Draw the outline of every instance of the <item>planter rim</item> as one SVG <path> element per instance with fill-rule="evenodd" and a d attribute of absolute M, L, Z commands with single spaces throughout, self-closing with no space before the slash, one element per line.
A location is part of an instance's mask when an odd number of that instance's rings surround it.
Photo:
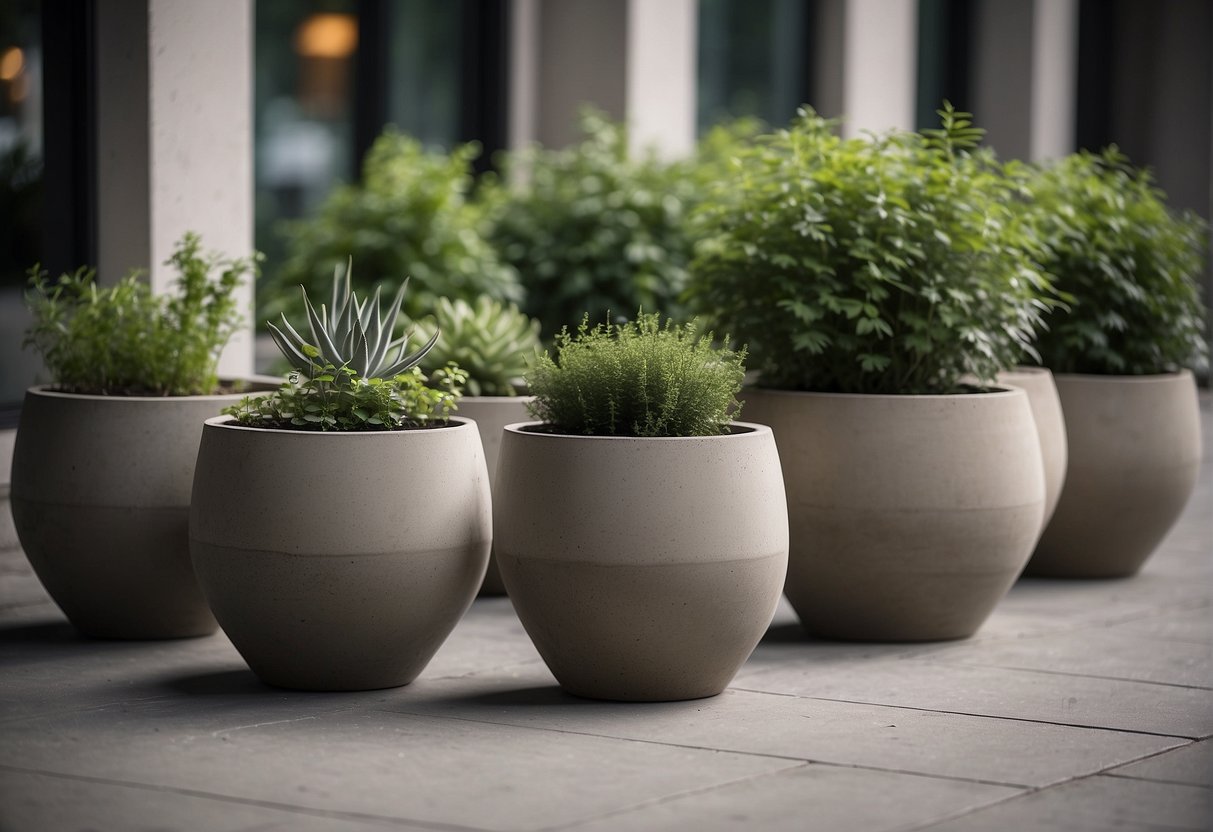
<path fill-rule="evenodd" d="M 784 396 L 808 396 L 843 400 L 930 401 L 965 400 L 976 397 L 993 398 L 1002 398 L 1026 395 L 1019 387 L 1000 384 L 983 391 L 977 392 L 946 394 L 893 394 L 871 393 L 845 393 L 787 390 L 757 386 L 744 388 L 740 394 L 743 399 L 746 390 L 758 391 L 765 395 Z"/>
<path fill-rule="evenodd" d="M 434 432 L 460 428 L 478 430 L 474 421 L 466 417 L 450 416 L 447 425 L 405 430 L 349 431 L 337 431 L 301 430 L 255 427 L 251 427 L 237 424 L 232 416 L 222 415 L 206 419 L 203 426 L 208 429 L 219 429 L 280 436 L 345 438 L 350 439 L 405 435 L 427 435 Z"/>
<path fill-rule="evenodd" d="M 465 402 L 477 404 L 488 404 L 502 402 L 514 403 L 523 402 L 528 402 L 534 400 L 536 396 L 530 395 L 500 396 L 488 396 L 484 395 L 478 396 L 464 395 L 459 398 L 459 403 Z"/>
<path fill-rule="evenodd" d="M 516 422 L 505 426 L 503 431 L 513 434 L 547 440 L 570 440 L 609 441 L 613 442 L 626 441 L 648 443 L 732 440 L 738 440 L 759 435 L 770 434 L 771 430 L 768 426 L 749 422 L 730 422 L 732 426 L 744 429 L 736 433 L 700 436 L 649 437 L 625 436 L 587 435 L 541 432 L 527 429 L 549 424 L 541 421 Z"/>
<path fill-rule="evenodd" d="M 1096 383 L 1110 381 L 1141 384 L 1160 383 L 1183 378 L 1190 378 L 1194 375 L 1190 369 L 1186 368 L 1178 371 L 1161 373 L 1129 375 L 1084 373 L 1053 373 L 1056 379 L 1063 379 L 1074 382 L 1087 383 Z"/>
<path fill-rule="evenodd" d="M 238 381 L 267 385 L 266 389 L 253 389 L 215 394 L 175 396 L 139 396 L 88 394 L 55 390 L 52 384 L 33 385 L 25 391 L 29 395 L 84 401 L 137 402 L 161 402 L 223 400 L 259 393 L 270 392 L 281 384 L 283 379 L 278 377 L 257 375 L 245 376 L 220 376 L 220 381 Z"/>

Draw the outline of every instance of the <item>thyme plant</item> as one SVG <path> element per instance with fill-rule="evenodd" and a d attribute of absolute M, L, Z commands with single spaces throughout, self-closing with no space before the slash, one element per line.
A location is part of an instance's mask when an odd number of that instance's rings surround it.
<path fill-rule="evenodd" d="M 640 314 L 635 322 L 590 326 L 586 317 L 572 336 L 565 328 L 555 339 L 555 357 L 545 351 L 525 378 L 535 399 L 529 408 L 533 416 L 551 425 L 556 432 L 581 435 L 611 435 L 653 437 L 714 435 L 727 432 L 730 420 L 741 411 L 736 397 L 744 375 L 745 352 L 713 347 L 711 333 L 701 334 L 697 321 L 678 325 L 655 314 Z"/>
<path fill-rule="evenodd" d="M 1054 276 L 1057 286 L 1068 295 L 1067 308 L 1055 311 L 1037 341 L 1041 362 L 1056 372 L 1138 375 L 1171 372 L 1187 366 L 1198 370 L 1207 366 L 1206 330 L 1198 280 L 1204 269 L 1208 227 L 1193 213 L 1174 214 L 1167 209 L 1164 193 L 1155 186 L 1148 172 L 1135 170 L 1114 146 L 1101 154 L 1081 152 L 1038 170 L 1028 186 L 1045 248 L 1044 267 Z"/>
<path fill-rule="evenodd" d="M 1016 205 L 1021 185 L 1018 167 L 1000 165 L 990 151 L 976 147 L 983 133 L 963 114 L 944 104 L 940 129 L 841 139 L 833 123 L 804 108 L 789 128 L 760 138 L 752 149 L 740 151 L 738 173 L 700 216 L 708 233 L 692 266 L 691 297 L 698 310 L 748 343 L 765 387 L 829 392 L 929 394 L 958 391 L 966 374 L 985 382 L 1027 352 L 1053 299 L 1048 281 L 1035 262 L 1038 244 L 1026 214 Z"/>
<path fill-rule="evenodd" d="M 74 393 L 137 396 L 174 396 L 212 394 L 218 389 L 217 365 L 221 351 L 242 319 L 233 293 L 258 268 L 260 254 L 241 259 L 226 259 L 215 253 L 203 253 L 199 236 L 187 231 L 165 264 L 174 266 L 177 276 L 172 292 L 156 296 L 138 271 L 131 272 L 112 286 L 99 287 L 95 282 L 95 270 L 83 267 L 54 281 L 36 265 L 30 271 L 30 289 L 25 297 L 35 319 L 24 341 L 41 355 L 58 390 Z"/>

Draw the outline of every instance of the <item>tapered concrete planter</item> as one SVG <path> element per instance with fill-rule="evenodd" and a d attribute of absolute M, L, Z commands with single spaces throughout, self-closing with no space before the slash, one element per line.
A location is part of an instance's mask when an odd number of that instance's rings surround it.
<path fill-rule="evenodd" d="M 460 416 L 473 420 L 477 425 L 481 436 L 491 489 L 495 489 L 495 478 L 503 430 L 506 425 L 524 421 L 528 418 L 527 404 L 534 399 L 529 396 L 506 397 L 486 396 L 464 396 L 458 402 L 458 412 Z M 481 595 L 501 595 L 506 593 L 494 555 L 490 554 L 488 566 L 480 591 Z"/>
<path fill-rule="evenodd" d="M 1063 417 L 1059 396 L 1051 371 L 1045 368 L 1033 367 L 1018 367 L 1001 373 L 997 377 L 1000 383 L 1025 389 L 1039 436 L 1045 473 L 1046 499 L 1042 529 L 1047 526 L 1056 508 L 1065 479 L 1068 461 L 1068 447 L 1065 421 Z"/>
<path fill-rule="evenodd" d="M 90 636 L 134 639 L 200 636 L 214 632 L 217 626 L 198 587 L 190 562 L 187 529 L 191 487 L 202 424 L 245 394 L 178 397 L 91 396 L 56 392 L 37 386 L 26 393 L 13 457 L 11 495 L 13 518 L 21 544 L 42 584 L 78 630 Z"/>
<path fill-rule="evenodd" d="M 964 638 L 977 630 L 1023 569 L 1039 532 L 1045 504 L 1045 480 L 1039 440 L 1025 391 L 1011 388 L 997 392 L 946 396 L 853 395 L 750 390 L 744 392 L 746 417 L 772 425 L 784 468 L 791 528 L 791 548 L 786 593 L 807 631 L 818 636 L 855 640 L 918 641 Z"/>
<path fill-rule="evenodd" d="M 500 498 L 495 509 L 496 551 L 506 588 L 522 623 L 557 680 L 570 693 L 595 698 L 644 701 L 690 699 L 716 695 L 724 689 L 759 641 L 775 612 L 787 565 L 787 512 L 778 457 L 769 428 L 738 423 L 731 435 L 683 438 L 580 437 L 536 432 L 539 423 L 509 425 L 504 432 L 497 482 Z"/>
<path fill-rule="evenodd" d="M 1173 374 L 1145 376 L 1056 375 L 1056 382 L 1069 435 L 1069 469 L 1057 509 L 1027 569 L 1031 575 L 1083 578 L 1125 577 L 1137 573 L 1180 515 L 1194 489 L 1202 452 L 1196 387 L 1190 371 Z"/>
<path fill-rule="evenodd" d="M 327 433 L 246 428 L 223 417 L 206 421 L 199 453 L 190 518 L 190 543 L 198 579 L 219 623 L 254 672 L 265 682 L 282 687 L 316 690 L 376 689 L 408 684 L 420 673 L 469 606 L 483 577 L 492 537 L 490 491 L 479 435 L 473 422 L 457 418 L 447 427 L 403 431 Z"/>

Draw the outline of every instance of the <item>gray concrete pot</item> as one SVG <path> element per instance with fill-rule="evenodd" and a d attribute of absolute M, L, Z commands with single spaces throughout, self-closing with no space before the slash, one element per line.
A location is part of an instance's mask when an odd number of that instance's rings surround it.
<path fill-rule="evenodd" d="M 13 455 L 11 493 L 13 519 L 22 546 L 41 582 L 75 627 L 87 636 L 138 639 L 201 636 L 213 633 L 217 626 L 197 585 L 189 558 L 187 526 L 195 459 L 204 421 L 240 399 L 244 394 L 177 397 L 94 396 L 55 392 L 46 387 L 33 387 L 26 393 Z"/>
<path fill-rule="evenodd" d="M 538 423 L 510 425 L 505 429 L 498 472 L 499 499 L 495 512 L 496 551 L 507 591 L 526 630 L 560 685 L 573 694 L 594 698 L 641 701 L 690 699 L 716 695 L 724 689 L 764 634 L 777 605 L 787 565 L 787 512 L 778 455 L 768 428 L 740 423 L 732 435 L 680 438 L 583 437 L 535 432 Z"/>
<path fill-rule="evenodd" d="M 1020 573 L 1039 534 L 1045 501 L 1045 479 L 1038 436 L 1025 391 L 1012 388 L 989 393 L 939 396 L 893 395 L 856 395 L 750 390 L 744 392 L 746 417 L 771 425 L 783 460 L 791 529 L 791 547 L 786 593 L 808 633 L 832 638 L 887 641 L 920 641 L 965 638 L 977 630 Z"/>
<path fill-rule="evenodd" d="M 1180 515 L 1194 489 L 1202 454 L 1197 393 L 1192 373 L 1181 373 L 1146 376 L 1056 375 L 1056 382 L 1069 435 L 1069 468 L 1058 506 L 1027 569 L 1028 574 L 1072 578 L 1106 578 L 1130 576 L 1138 572 Z"/>
<path fill-rule="evenodd" d="M 473 423 L 457 418 L 447 427 L 400 431 L 326 433 L 241 427 L 226 417 L 207 420 L 199 450 L 190 517 L 190 544 L 197 577 L 218 621 L 253 671 L 265 682 L 280 687 L 315 690 L 362 690 L 405 685 L 421 672 L 469 606 L 483 577 L 492 540 L 490 491 L 479 435 Z"/>
<path fill-rule="evenodd" d="M 475 421 L 480 432 L 491 487 L 496 500 L 495 479 L 503 430 L 506 425 L 524 421 L 528 418 L 527 404 L 535 397 L 527 396 L 501 397 L 492 396 L 464 396 L 458 402 L 458 415 Z M 490 554 L 488 566 L 480 591 L 481 595 L 498 596 L 506 593 L 494 555 Z"/>
<path fill-rule="evenodd" d="M 1060 400 L 1052 373 L 1047 368 L 1031 367 L 1017 367 L 1012 370 L 1000 373 L 997 378 L 1000 383 L 1025 389 L 1038 432 L 1045 472 L 1046 500 L 1042 529 L 1047 526 L 1056 508 L 1065 480 L 1068 461 L 1068 447 L 1065 421 L 1063 417 Z"/>

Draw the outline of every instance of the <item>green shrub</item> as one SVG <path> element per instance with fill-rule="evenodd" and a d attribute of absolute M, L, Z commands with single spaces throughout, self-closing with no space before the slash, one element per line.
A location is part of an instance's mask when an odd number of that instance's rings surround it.
<path fill-rule="evenodd" d="M 452 363 L 467 371 L 466 393 L 475 396 L 514 396 L 524 385 L 523 377 L 530 361 L 540 351 L 539 322 L 527 317 L 512 304 L 508 305 L 482 296 L 473 305 L 461 300 L 439 299 L 433 318 L 424 318 L 416 324 L 416 333 L 420 340 L 427 340 L 440 331 L 442 336 L 422 361 L 422 369 L 435 369 Z"/>
<path fill-rule="evenodd" d="M 377 139 L 365 158 L 362 183 L 335 187 L 314 218 L 286 224 L 289 256 L 281 268 L 267 278 L 259 289 L 259 314 L 264 320 L 284 313 L 294 318 L 303 314 L 298 285 L 313 293 L 324 293 L 334 272 L 351 257 L 359 264 L 358 288 L 368 294 L 382 280 L 395 284 L 411 276 L 413 289 L 404 310 L 408 317 L 417 318 L 441 297 L 473 299 L 482 295 L 515 303 L 522 298 L 515 270 L 501 262 L 483 235 L 484 209 L 468 198 L 473 185 L 470 164 L 479 151 L 475 145 L 463 145 L 449 154 L 426 151 L 416 139 L 390 130 Z"/>
<path fill-rule="evenodd" d="M 26 298 L 35 320 L 24 341 L 41 354 L 58 390 L 77 393 L 140 396 L 172 396 L 212 394 L 218 387 L 217 365 L 221 351 L 241 320 L 233 294 L 246 277 L 257 272 L 260 255 L 229 261 L 214 253 L 202 254 L 199 236 L 186 232 L 168 261 L 177 271 L 174 293 L 155 296 L 136 270 L 111 287 L 97 287 L 94 270 L 83 267 L 52 282 L 37 266 L 30 270 L 30 286 Z M 220 271 L 217 280 L 210 279 L 215 270 Z"/>
<path fill-rule="evenodd" d="M 834 132 L 835 124 L 804 109 L 789 128 L 765 137 L 741 155 L 740 174 L 727 184 L 728 192 L 704 208 L 703 223 L 715 232 L 705 239 L 694 263 L 690 291 L 697 309 L 747 342 L 765 387 L 852 393 L 945 393 L 957 390 L 966 374 L 986 382 L 1028 350 L 1049 302 L 1048 283 L 1032 260 L 1037 243 L 1017 202 L 1018 169 L 1001 167 L 988 150 L 975 149 L 982 132 L 945 104 L 941 128 L 920 134 L 901 131 L 843 141 Z"/>
<path fill-rule="evenodd" d="M 687 222 L 689 211 L 702 197 L 707 174 L 702 166 L 724 157 L 729 137 L 725 130 L 714 131 L 701 158 L 667 165 L 650 156 L 629 159 L 626 130 L 597 112 L 587 111 L 580 121 L 584 139 L 564 150 L 534 149 L 504 157 L 506 175 L 518 172 L 530 181 L 519 189 L 497 191 L 491 239 L 504 260 L 516 268 L 526 289 L 525 311 L 542 322 L 546 337 L 588 315 L 595 318 L 642 308 L 682 317 L 686 312 L 679 302 L 693 245 Z"/>
<path fill-rule="evenodd" d="M 332 431 L 397 430 L 444 424 L 455 407 L 467 374 L 452 364 L 426 375 L 416 366 L 435 345 L 436 336 L 411 354 L 408 350 L 409 336 L 393 339 L 395 325 L 405 298 L 406 281 L 401 286 L 385 316 L 381 311 L 381 286 L 370 299 L 362 300 L 352 288 L 352 262 L 332 276 L 332 309 L 321 304 L 318 311 L 304 291 L 302 301 L 307 313 L 307 337 L 302 336 L 283 315 L 281 328 L 270 325 L 271 334 L 283 355 L 296 369 L 278 390 L 266 396 L 248 397 L 223 411 L 244 426 L 280 429 Z"/>
<path fill-rule="evenodd" d="M 1166 207 L 1164 194 L 1155 187 L 1148 173 L 1135 171 L 1114 147 L 1101 154 L 1082 152 L 1040 169 L 1030 184 L 1038 226 L 1046 247 L 1044 266 L 1068 297 L 1067 308 L 1054 311 L 1037 342 L 1042 362 L 1055 371 L 1129 375 L 1169 372 L 1185 367 L 1203 368 L 1208 360 L 1202 306 L 1197 280 L 1204 268 L 1207 226 L 1193 214 L 1172 215 Z"/>
<path fill-rule="evenodd" d="M 701 334 L 696 322 L 678 325 L 655 314 L 640 314 L 635 322 L 590 326 L 584 318 L 574 337 L 565 329 L 556 337 L 556 358 L 544 352 L 526 378 L 535 400 L 529 407 L 533 416 L 551 425 L 557 432 L 582 435 L 665 436 L 697 436 L 727 433 L 729 421 L 738 414 L 740 406 L 735 398 L 743 379 L 745 351 L 713 348 L 711 334 Z"/>

